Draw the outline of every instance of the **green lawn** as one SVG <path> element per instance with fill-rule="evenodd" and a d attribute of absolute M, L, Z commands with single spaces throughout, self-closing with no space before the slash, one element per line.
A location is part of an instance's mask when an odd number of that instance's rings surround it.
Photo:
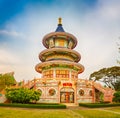
<path fill-rule="evenodd" d="M 120 114 L 120 107 L 116 107 L 112 108 L 108 108 L 108 110 L 113 110 L 111 111 L 119 112 Z"/>
<path fill-rule="evenodd" d="M 72 115 L 67 112 L 65 111 L 67 110 L 54 110 L 56 109 L 52 110 L 48 110 L 34 109 L 27 109 L 23 108 L 25 109 L 18 108 L 14 109 L 16 108 L 0 108 L 0 118 L 73 118 L 73 115 Z"/>
<path fill-rule="evenodd" d="M 120 118 L 120 107 L 104 109 L 100 108 L 102 109 L 88 109 L 82 108 L 84 109 L 80 108 L 75 110 L 71 109 L 61 109 L 57 110 L 53 109 L 36 109 L 20 108 L 12 108 L 4 107 L 0 107 L 0 118 Z M 115 110 L 115 114 L 114 112 Z"/>
<path fill-rule="evenodd" d="M 120 118 L 120 114 L 114 113 L 113 112 L 109 110 L 97 109 L 98 110 L 94 109 L 90 109 L 92 110 L 74 110 L 74 112 L 76 112 L 82 115 L 83 116 L 85 117 L 83 118 Z M 119 113 L 120 113 L 120 112 L 119 111 Z"/>

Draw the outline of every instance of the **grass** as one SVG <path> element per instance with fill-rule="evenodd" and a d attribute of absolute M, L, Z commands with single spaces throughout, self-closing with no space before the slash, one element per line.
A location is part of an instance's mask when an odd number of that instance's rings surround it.
<path fill-rule="evenodd" d="M 23 109 L 17 108 L 19 109 L 11 108 L 0 108 L 0 118 L 74 118 L 73 115 L 69 114 L 70 113 L 63 111 L 65 110 L 47 110 L 33 109 Z"/>
<path fill-rule="evenodd" d="M 102 108 L 96 109 L 84 108 L 80 108 L 75 110 L 71 109 L 56 109 L 58 110 L 54 109 L 50 109 L 52 110 L 46 109 L 37 109 L 21 108 L 16 108 L 4 107 L 0 107 L 0 118 L 120 118 L 120 107 L 112 108 L 108 108 L 102 109 L 104 108 L 100 109 Z M 119 111 L 114 113 L 114 110 L 117 111 L 117 110 Z"/>
<path fill-rule="evenodd" d="M 120 114 L 116 114 L 111 111 L 109 112 L 110 111 L 106 111 L 99 109 L 95 110 L 97 109 L 93 109 L 89 110 L 77 110 L 73 111 L 76 112 L 82 115 L 83 116 L 85 117 L 83 118 L 120 118 Z"/>
<path fill-rule="evenodd" d="M 120 107 L 113 107 L 115 108 L 110 108 L 107 110 L 111 110 L 116 112 L 120 112 Z"/>

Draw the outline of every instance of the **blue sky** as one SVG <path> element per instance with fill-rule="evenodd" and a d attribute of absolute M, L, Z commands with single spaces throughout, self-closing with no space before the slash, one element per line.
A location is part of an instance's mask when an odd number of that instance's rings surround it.
<path fill-rule="evenodd" d="M 36 64 L 40 62 L 38 58 L 38 54 L 46 48 L 42 44 L 42 38 L 48 33 L 55 31 L 57 26 L 57 21 L 58 17 L 62 17 L 63 21 L 63 27 L 65 31 L 70 33 L 74 35 L 78 40 L 78 44 L 75 49 L 77 51 L 81 54 L 81 61 L 79 62 L 85 66 L 85 70 L 83 74 L 79 75 L 79 77 L 84 79 L 88 78 L 91 73 L 100 69 L 104 67 L 109 67 L 117 65 L 116 59 L 120 58 L 119 55 L 116 43 L 119 42 L 120 32 L 120 0 L 0 0 L 0 59 L 0 73 L 4 73 L 13 71 L 15 72 L 15 76 L 18 81 L 25 79 L 26 80 L 30 80 L 36 77 L 40 77 L 40 75 L 36 72 L 34 68 Z"/>

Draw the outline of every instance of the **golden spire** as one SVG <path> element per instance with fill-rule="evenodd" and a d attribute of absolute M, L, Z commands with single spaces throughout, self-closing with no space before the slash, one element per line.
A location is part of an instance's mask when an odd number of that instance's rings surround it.
<path fill-rule="evenodd" d="M 58 19 L 58 24 L 61 25 L 62 25 L 62 18 L 60 16 Z"/>

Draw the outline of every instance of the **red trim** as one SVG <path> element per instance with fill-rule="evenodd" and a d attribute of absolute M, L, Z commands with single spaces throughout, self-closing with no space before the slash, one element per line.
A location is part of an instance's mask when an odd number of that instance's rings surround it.
<path fill-rule="evenodd" d="M 72 83 L 63 83 L 63 86 L 72 86 Z"/>

